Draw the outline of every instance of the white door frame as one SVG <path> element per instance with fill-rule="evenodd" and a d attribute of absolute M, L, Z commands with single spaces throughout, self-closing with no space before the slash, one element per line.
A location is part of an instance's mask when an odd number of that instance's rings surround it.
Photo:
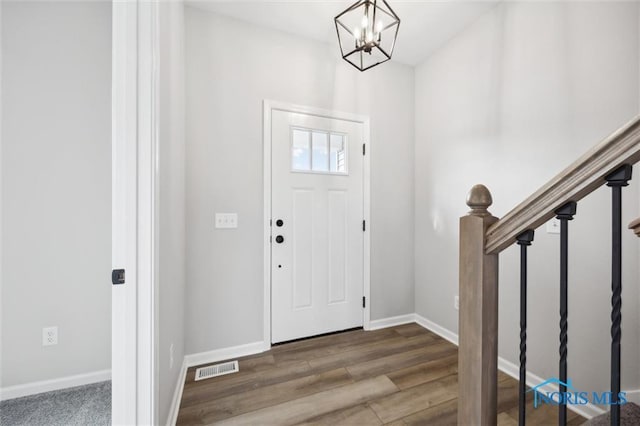
<path fill-rule="evenodd" d="M 112 269 L 126 269 L 125 284 L 113 285 L 112 294 L 112 425 L 149 425 L 157 423 L 156 354 L 156 311 L 157 243 L 156 239 L 157 181 L 158 110 L 157 105 L 158 1 L 131 0 L 123 1 L 115 0 L 112 4 L 112 245 Z"/>
<path fill-rule="evenodd" d="M 363 124 L 364 143 L 366 147 L 366 155 L 364 155 L 364 175 L 363 179 L 364 189 L 364 219 L 367 225 L 364 234 L 364 263 L 363 267 L 364 293 L 366 300 L 366 305 L 364 309 L 363 326 L 365 330 L 370 329 L 370 308 L 371 304 L 370 295 L 370 154 L 371 150 L 370 127 L 370 121 L 368 116 L 304 106 L 270 100 L 263 100 L 263 154 L 264 210 L 264 233 L 263 237 L 264 263 L 264 314 L 263 319 L 264 327 L 263 334 L 264 350 L 268 350 L 271 346 L 271 244 L 272 172 L 272 111 L 276 110 L 317 116 L 324 118 L 336 119 L 355 122 Z"/>

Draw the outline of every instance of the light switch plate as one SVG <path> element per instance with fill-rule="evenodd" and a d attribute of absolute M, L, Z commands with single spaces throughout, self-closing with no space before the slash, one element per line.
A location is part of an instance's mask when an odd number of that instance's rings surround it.
<path fill-rule="evenodd" d="M 216 213 L 215 218 L 215 227 L 221 229 L 230 229 L 238 227 L 238 218 L 237 213 Z"/>
<path fill-rule="evenodd" d="M 550 220 L 549 220 L 546 225 L 546 230 L 548 234 L 559 234 L 560 232 L 560 222 L 558 219 L 554 218 Z"/>

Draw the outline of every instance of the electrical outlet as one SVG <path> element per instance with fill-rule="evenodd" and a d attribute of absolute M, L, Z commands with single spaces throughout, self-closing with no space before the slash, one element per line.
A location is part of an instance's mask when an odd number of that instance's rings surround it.
<path fill-rule="evenodd" d="M 559 234 L 560 232 L 560 222 L 558 219 L 554 218 L 550 220 L 549 220 L 546 225 L 546 230 L 548 234 Z"/>
<path fill-rule="evenodd" d="M 58 345 L 58 329 L 57 325 L 52 327 L 46 327 L 42 329 L 42 346 Z"/>
<path fill-rule="evenodd" d="M 459 310 L 459 296 L 455 295 L 457 296 L 454 296 L 454 308 L 455 310 Z"/>
<path fill-rule="evenodd" d="M 170 346 L 169 351 L 169 364 L 171 370 L 173 368 L 174 360 L 174 345 L 173 342 Z"/>

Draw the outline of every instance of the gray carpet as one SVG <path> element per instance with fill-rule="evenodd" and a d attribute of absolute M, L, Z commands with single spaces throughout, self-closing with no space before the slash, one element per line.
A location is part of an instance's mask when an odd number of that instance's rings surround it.
<path fill-rule="evenodd" d="M 111 381 L 98 383 L 34 395 L 0 402 L 0 425 L 4 426 L 25 425 L 34 426 L 45 425 L 50 426 L 93 425 L 111 425 Z"/>
<path fill-rule="evenodd" d="M 623 426 L 635 426 L 640 425 L 640 407 L 633 403 L 627 403 L 621 406 L 620 424 Z M 597 426 L 610 426 L 610 416 L 609 412 L 608 412 L 590 420 L 582 425 Z"/>

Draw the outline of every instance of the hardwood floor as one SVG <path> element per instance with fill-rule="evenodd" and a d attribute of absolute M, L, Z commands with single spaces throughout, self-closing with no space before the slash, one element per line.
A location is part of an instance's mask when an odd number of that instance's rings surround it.
<path fill-rule="evenodd" d="M 304 424 L 329 425 L 455 425 L 457 415 L 457 347 L 416 324 L 408 324 L 369 332 L 359 330 L 331 335 L 275 346 L 268 352 L 239 359 L 240 372 L 233 374 L 194 382 L 196 366 L 188 369 L 177 425 L 225 424 L 234 425 L 281 425 Z M 518 382 L 504 374 L 499 372 L 498 409 L 498 425 L 517 425 L 518 413 Z M 557 410 L 547 405 L 534 410 L 530 400 L 527 409 L 527 424 L 557 424 Z M 585 420 L 569 410 L 569 425 L 581 424 Z"/>

